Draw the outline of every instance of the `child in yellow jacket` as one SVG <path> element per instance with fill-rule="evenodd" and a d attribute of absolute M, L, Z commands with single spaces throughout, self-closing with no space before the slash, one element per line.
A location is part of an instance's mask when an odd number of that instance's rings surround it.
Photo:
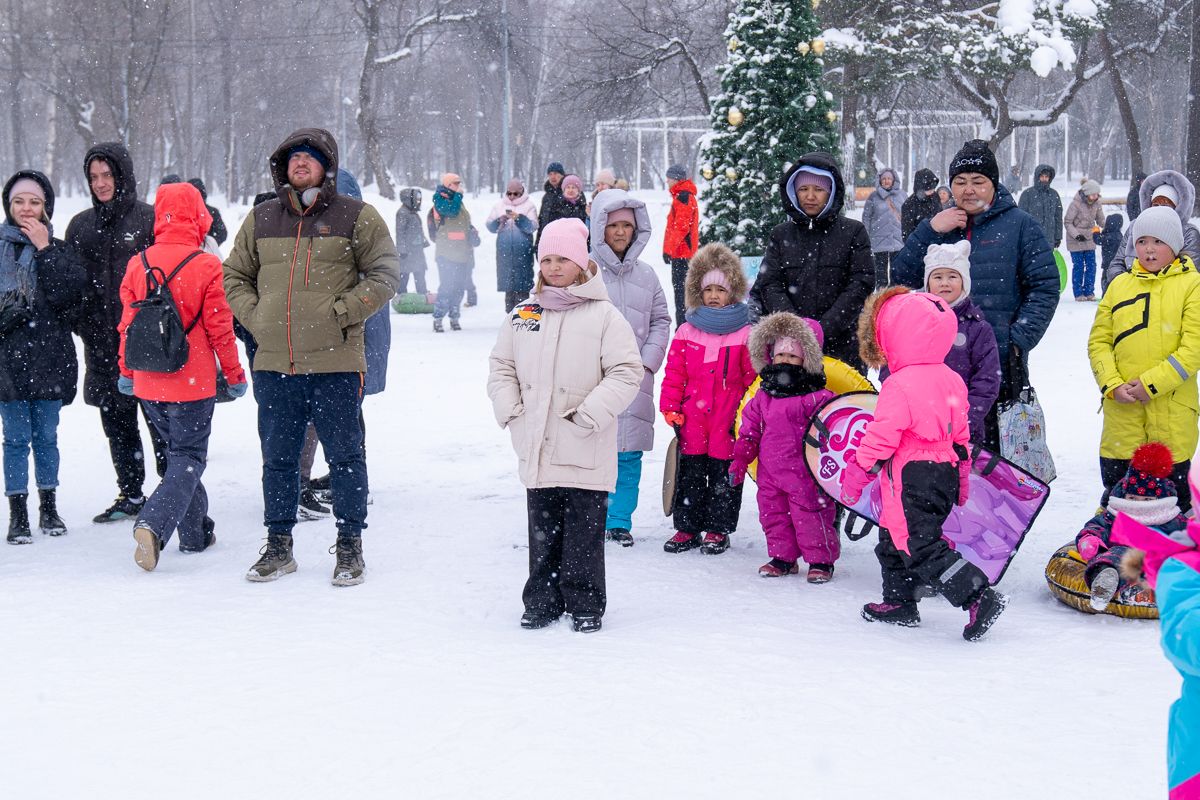
<path fill-rule="evenodd" d="M 1102 504 L 1107 504 L 1108 495 L 1128 469 L 1134 450 L 1149 441 L 1163 441 L 1180 460 L 1174 464 L 1170 477 L 1178 486 L 1187 486 L 1186 477 L 1198 439 L 1198 397 L 1196 373 L 1200 368 L 1200 275 L 1194 262 L 1183 253 L 1183 231 L 1177 214 L 1168 208 L 1149 208 L 1136 219 L 1132 233 L 1137 257 L 1132 270 L 1113 280 L 1098 307 L 1088 343 L 1092 371 L 1101 390 L 1104 419 L 1100 453 L 1101 478 L 1105 488 Z M 1180 492 L 1180 507 L 1185 513 L 1192 503 L 1186 492 Z"/>

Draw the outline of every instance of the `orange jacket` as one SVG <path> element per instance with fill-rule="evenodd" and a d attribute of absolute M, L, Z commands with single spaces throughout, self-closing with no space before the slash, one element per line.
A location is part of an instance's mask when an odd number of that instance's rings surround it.
<path fill-rule="evenodd" d="M 199 315 L 198 322 L 188 334 L 189 354 L 187 363 L 176 373 L 132 371 L 125 366 L 125 333 L 136 312 L 131 303 L 146 298 L 145 272 L 140 254 L 130 259 L 120 289 L 123 311 L 118 327 L 120 373 L 133 379 L 135 396 L 146 401 L 186 402 L 212 398 L 216 393 L 216 363 L 218 359 L 229 384 L 245 383 L 246 376 L 239 362 L 232 325 L 233 317 L 224 293 L 222 263 L 214 256 L 204 252 L 187 263 L 170 282 L 169 289 L 185 328 Z M 145 254 L 150 265 L 168 274 L 188 255 L 200 249 L 212 221 L 197 190 L 188 183 L 159 186 L 155 202 L 155 244 L 146 249 Z"/>
<path fill-rule="evenodd" d="M 664 235 L 663 254 L 670 258 L 690 259 L 696 252 L 699 246 L 699 212 L 696 197 L 697 188 L 691 180 L 679 181 L 671 190 L 673 197 Z"/>

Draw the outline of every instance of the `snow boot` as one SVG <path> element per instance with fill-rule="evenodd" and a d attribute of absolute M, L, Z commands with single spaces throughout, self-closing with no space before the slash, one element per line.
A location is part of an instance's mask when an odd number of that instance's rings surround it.
<path fill-rule="evenodd" d="M 873 622 L 877 621 L 905 627 L 916 627 L 921 623 L 916 602 L 904 603 L 882 603 L 870 603 L 863 606 L 861 614 L 863 619 Z"/>
<path fill-rule="evenodd" d="M 214 545 L 216 541 L 215 532 L 215 522 L 210 518 L 206 517 L 202 524 L 204 535 L 204 544 L 200 549 L 185 547 L 181 542 L 178 549 L 183 553 L 196 553 L 203 552 Z"/>
<path fill-rule="evenodd" d="M 459 319 L 455 318 L 450 318 L 450 327 L 452 331 L 461 331 L 462 329 Z"/>
<path fill-rule="evenodd" d="M 545 628 L 557 621 L 560 615 L 554 615 L 533 611 L 526 611 L 522 616 L 520 624 L 523 629 L 530 630 L 535 630 Z"/>
<path fill-rule="evenodd" d="M 1119 586 L 1120 579 L 1116 568 L 1110 566 L 1100 570 L 1093 579 L 1090 589 L 1090 606 L 1094 611 L 1103 612 L 1107 607 L 1116 593 Z"/>
<path fill-rule="evenodd" d="M 268 533 L 267 542 L 260 551 L 260 558 L 251 568 L 246 576 L 247 580 L 254 582 L 267 582 L 276 580 L 286 574 L 293 573 L 298 569 L 293 556 L 293 538 L 291 534 L 274 534 Z"/>
<path fill-rule="evenodd" d="M 798 573 L 798 564 L 794 561 L 788 561 L 773 557 L 770 561 L 759 568 L 758 573 L 761 577 L 772 578 L 781 577 Z"/>
<path fill-rule="evenodd" d="M 331 485 L 330 474 L 311 479 L 308 483 L 308 488 L 309 488 L 317 492 L 327 492 L 331 490 Z"/>
<path fill-rule="evenodd" d="M 969 641 L 979 641 L 987 632 L 1005 608 L 1008 600 L 1007 596 L 1003 595 L 988 586 L 979 598 L 965 607 L 969 614 L 969 620 L 963 631 L 963 638 Z"/>
<path fill-rule="evenodd" d="M 834 565 L 830 564 L 821 564 L 810 564 L 807 574 L 807 582 L 811 584 L 821 584 L 828 583 L 832 578 L 834 571 Z"/>
<path fill-rule="evenodd" d="M 144 523 L 140 522 L 134 526 L 133 537 L 137 544 L 135 551 L 135 561 L 143 570 L 152 571 L 156 568 L 162 548 L 162 542 L 152 529 Z"/>
<path fill-rule="evenodd" d="M 9 495 L 10 515 L 10 521 L 7 538 L 8 544 L 30 544 L 33 540 L 28 517 L 27 504 L 28 494 Z"/>
<path fill-rule="evenodd" d="M 572 624 L 574 632 L 585 633 L 592 633 L 600 631 L 602 626 L 601 616 L 593 614 L 581 614 L 577 615 L 572 615 Z"/>
<path fill-rule="evenodd" d="M 343 536 L 339 535 L 335 544 L 331 549 L 330 553 L 336 553 L 337 561 L 333 575 L 332 584 L 339 587 L 358 585 L 364 582 L 363 573 L 365 569 L 365 563 L 363 557 L 361 536 Z"/>
<path fill-rule="evenodd" d="M 443 325 L 442 320 L 438 318 L 433 318 L 433 331 L 436 333 L 444 333 L 444 329 Z"/>
<path fill-rule="evenodd" d="M 668 553 L 680 553 L 700 547 L 701 543 L 701 538 L 699 533 L 688 533 L 680 531 L 678 532 L 664 544 L 664 551 Z"/>
<path fill-rule="evenodd" d="M 129 498 L 122 494 L 118 496 L 111 506 L 93 519 L 94 523 L 101 524 L 136 518 L 145 502 L 145 497 Z"/>
<path fill-rule="evenodd" d="M 311 488 L 307 488 L 301 491 L 297 513 L 298 520 L 307 521 L 326 519 L 332 515 L 332 509 L 321 502 L 315 490 Z"/>
<path fill-rule="evenodd" d="M 635 543 L 631 533 L 628 529 L 620 528 L 612 528 L 606 530 L 606 539 L 619 544 L 624 547 L 631 547 Z"/>
<path fill-rule="evenodd" d="M 713 555 L 720 554 L 726 551 L 729 547 L 729 538 L 727 534 L 713 532 L 709 532 L 705 534 L 701 550 L 702 554 Z"/>
<path fill-rule="evenodd" d="M 56 489 L 51 489 L 39 490 L 39 528 L 43 534 L 51 536 L 62 536 L 68 532 L 65 523 L 58 514 L 56 507 Z"/>

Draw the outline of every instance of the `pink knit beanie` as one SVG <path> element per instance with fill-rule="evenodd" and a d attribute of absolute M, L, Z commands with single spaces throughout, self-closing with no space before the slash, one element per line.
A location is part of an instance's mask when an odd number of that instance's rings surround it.
<path fill-rule="evenodd" d="M 709 286 L 716 285 L 722 287 L 728 291 L 732 291 L 730 281 L 724 272 L 719 269 L 710 269 L 703 277 L 701 283 L 701 290 Z"/>
<path fill-rule="evenodd" d="M 547 255 L 557 255 L 569 259 L 582 269 L 586 269 L 589 260 L 588 241 L 589 232 L 587 226 L 578 218 L 563 218 L 550 223 L 542 230 L 538 248 L 538 263 Z"/>
<path fill-rule="evenodd" d="M 632 224 L 636 229 L 636 221 L 633 209 L 626 207 L 612 210 L 608 213 L 606 225 L 624 221 Z"/>
<path fill-rule="evenodd" d="M 771 349 L 771 354 L 772 358 L 782 353 L 787 353 L 802 358 L 804 357 L 803 349 L 799 341 L 793 338 L 784 336 L 776 340 Z"/>
<path fill-rule="evenodd" d="M 583 184 L 579 176 L 571 174 L 565 177 L 562 182 L 562 185 L 564 189 L 570 186 L 575 186 L 581 193 L 583 189 Z"/>
<path fill-rule="evenodd" d="M 795 185 L 797 189 L 804 186 L 812 185 L 823 189 L 832 192 L 833 187 L 832 182 L 828 177 L 805 170 L 802 170 L 796 174 Z"/>

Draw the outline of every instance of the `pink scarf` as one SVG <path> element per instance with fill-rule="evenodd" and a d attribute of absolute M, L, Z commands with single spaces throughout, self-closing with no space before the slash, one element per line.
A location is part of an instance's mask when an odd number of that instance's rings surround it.
<path fill-rule="evenodd" d="M 546 286 L 536 295 L 535 300 L 543 309 L 553 311 L 568 311 L 586 302 L 590 302 L 588 298 L 581 297 L 571 292 L 566 288 Z"/>
<path fill-rule="evenodd" d="M 528 218 L 536 226 L 538 221 L 537 210 L 528 193 L 523 193 L 520 198 L 512 199 L 505 196 L 491 209 L 486 221 L 491 222 L 502 219 L 507 221 L 507 212 L 512 209 L 519 214 Z"/>

